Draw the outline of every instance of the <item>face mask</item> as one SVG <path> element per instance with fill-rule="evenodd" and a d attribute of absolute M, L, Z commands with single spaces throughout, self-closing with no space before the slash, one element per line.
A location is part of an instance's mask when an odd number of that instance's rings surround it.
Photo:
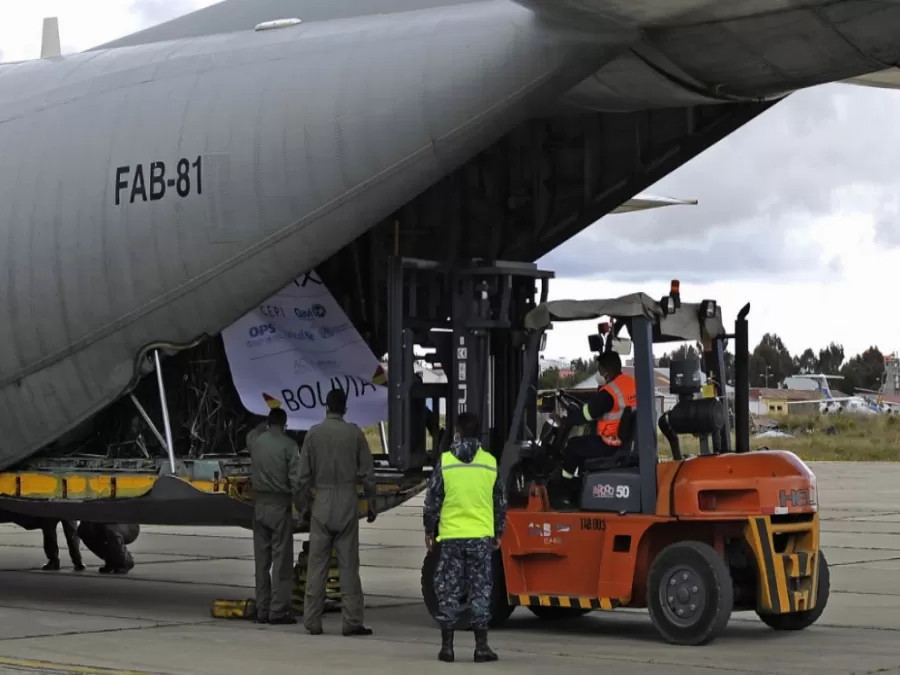
<path fill-rule="evenodd" d="M 456 432 L 453 437 L 453 441 L 456 442 L 460 442 L 461 438 L 461 436 L 459 432 Z"/>

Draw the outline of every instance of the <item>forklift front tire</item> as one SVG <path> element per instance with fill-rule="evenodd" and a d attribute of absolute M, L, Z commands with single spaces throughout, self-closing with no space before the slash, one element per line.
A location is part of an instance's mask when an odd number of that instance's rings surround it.
<path fill-rule="evenodd" d="M 729 621 L 733 606 L 733 590 L 731 574 L 725 562 L 710 545 L 698 541 L 684 541 L 667 546 L 656 556 L 648 575 L 646 600 L 651 619 L 659 634 L 670 644 L 696 646 L 709 643 L 723 631 Z"/>
<path fill-rule="evenodd" d="M 758 612 L 759 618 L 768 626 L 775 630 L 792 631 L 802 630 L 814 624 L 822 615 L 827 604 L 830 593 L 830 575 L 828 565 L 823 552 L 819 550 L 817 562 L 818 566 L 818 587 L 816 593 L 816 604 L 812 610 L 780 614 L 767 614 Z"/>
<path fill-rule="evenodd" d="M 492 559 L 492 570 L 493 580 L 491 598 L 491 616 L 489 627 L 494 628 L 506 621 L 512 613 L 515 607 L 509 604 L 507 593 L 501 551 L 494 551 Z M 440 544 L 436 542 L 431 551 L 427 553 L 423 562 L 421 577 L 421 586 L 424 603 L 431 617 L 436 621 L 439 610 L 437 595 L 434 585 L 434 579 L 440 553 Z M 459 616 L 453 630 L 468 630 L 471 626 L 471 614 L 467 597 L 461 600 Z"/>

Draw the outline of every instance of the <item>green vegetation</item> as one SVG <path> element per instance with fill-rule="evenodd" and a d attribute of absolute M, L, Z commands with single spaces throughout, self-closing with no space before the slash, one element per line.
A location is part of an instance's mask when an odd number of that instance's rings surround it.
<path fill-rule="evenodd" d="M 842 415 L 817 415 L 813 416 L 793 415 L 777 418 L 779 430 L 794 437 L 751 438 L 751 449 L 767 448 L 790 451 L 807 461 L 900 461 L 900 415 L 878 415 L 866 416 L 846 414 Z M 692 438 L 681 438 L 682 452 L 693 454 L 699 452 L 699 442 Z M 662 438 L 659 446 L 668 455 L 668 443 Z"/>
<path fill-rule="evenodd" d="M 791 434 L 792 438 L 771 437 L 767 438 L 751 438 L 751 448 L 755 450 L 763 447 L 789 451 L 808 461 L 900 461 L 900 415 L 875 415 L 869 416 L 839 415 L 806 416 L 792 415 L 778 418 L 779 430 Z M 373 453 L 380 453 L 381 443 L 377 425 L 364 430 Z M 687 454 L 698 454 L 700 441 L 691 437 L 681 437 L 682 451 Z M 661 456 L 670 457 L 668 442 L 660 435 L 659 444 Z"/>

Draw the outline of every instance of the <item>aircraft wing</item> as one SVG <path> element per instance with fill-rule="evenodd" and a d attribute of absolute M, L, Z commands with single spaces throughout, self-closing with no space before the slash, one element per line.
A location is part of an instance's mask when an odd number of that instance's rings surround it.
<path fill-rule="evenodd" d="M 484 0 L 254 0 L 225 0 L 210 6 L 95 47 L 91 51 L 110 48 L 127 47 L 171 40 L 180 40 L 248 30 L 261 23 L 284 18 L 298 18 L 304 23 L 431 9 L 439 7 L 480 3 Z"/>
<path fill-rule="evenodd" d="M 839 398 L 825 398 L 815 399 L 801 400 L 787 401 L 786 404 L 789 405 L 799 404 L 818 403 L 826 403 L 847 401 L 856 400 L 854 397 L 841 397 Z"/>
<path fill-rule="evenodd" d="M 628 200 L 612 211 L 610 213 L 626 213 L 670 206 L 683 205 L 698 205 L 697 199 L 679 199 L 664 197 L 659 197 L 643 193 Z"/>
<path fill-rule="evenodd" d="M 246 31 L 263 22 L 294 17 L 306 23 L 371 16 L 382 16 L 447 7 L 516 3 L 533 10 L 542 21 L 569 29 L 591 30 L 599 43 L 619 43 L 627 34 L 626 47 L 613 59 L 550 105 L 610 112 L 620 112 L 716 103 L 774 101 L 798 89 L 833 80 L 873 86 L 896 86 L 885 75 L 871 72 L 873 64 L 897 62 L 899 55 L 890 22 L 900 7 L 883 0 L 870 9 L 867 3 L 834 3 L 829 0 L 754 0 L 725 0 L 713 3 L 706 0 L 643 0 L 626 4 L 620 0 L 327 0 L 226 0 L 194 12 L 95 47 L 91 51 Z M 817 58 L 807 58 L 797 42 L 815 44 Z M 880 21 L 873 18 L 880 8 Z"/>

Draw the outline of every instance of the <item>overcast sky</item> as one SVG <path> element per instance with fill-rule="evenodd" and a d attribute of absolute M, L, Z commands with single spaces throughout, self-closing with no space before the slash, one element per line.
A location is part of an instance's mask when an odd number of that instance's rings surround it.
<path fill-rule="evenodd" d="M 900 91 L 834 84 L 796 93 L 647 190 L 652 195 L 699 199 L 699 204 L 608 216 L 540 261 L 562 278 L 551 285 L 554 298 L 612 297 L 641 290 L 656 298 L 666 293 L 670 279 L 679 278 L 684 299 L 717 299 L 731 318 L 745 302 L 751 302 L 750 327 L 753 344 L 767 331 L 779 333 L 792 353 L 811 346 L 817 349 L 834 339 L 844 344 L 848 356 L 875 344 L 883 351 L 900 350 L 900 224 L 900 178 L 896 166 L 896 148 L 900 142 Z M 558 327 L 548 340 L 547 356 L 585 351 L 587 326 Z"/>
<path fill-rule="evenodd" d="M 666 291 L 670 278 L 680 278 L 685 300 L 716 298 L 730 318 L 746 302 L 751 302 L 751 341 L 756 342 L 764 331 L 778 332 L 793 352 L 838 340 L 851 355 L 874 343 L 884 351 L 900 350 L 900 303 L 893 294 L 900 291 L 900 196 L 894 150 L 900 143 L 900 92 L 837 84 L 797 93 L 646 191 L 653 195 L 699 199 L 698 206 L 673 207 L 607 217 L 549 255 L 541 264 L 556 271 L 559 278 L 551 285 L 553 298 L 612 297 L 641 290 L 656 298 Z M 63 53 L 86 49 L 214 2 L 209 0 L 41 0 L 17 3 L 7 0 L 0 5 L 0 62 L 38 58 L 44 16 L 59 16 Z M 585 354 L 588 325 L 558 326 L 548 340 L 548 357 Z"/>

